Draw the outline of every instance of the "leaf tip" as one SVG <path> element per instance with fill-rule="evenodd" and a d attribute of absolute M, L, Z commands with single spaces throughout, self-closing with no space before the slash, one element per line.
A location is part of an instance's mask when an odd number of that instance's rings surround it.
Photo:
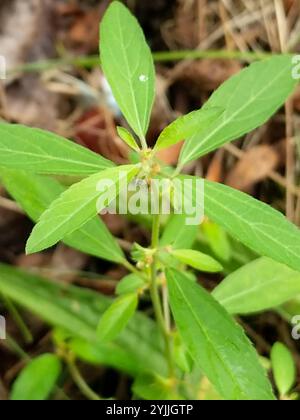
<path fill-rule="evenodd" d="M 37 252 L 34 247 L 30 242 L 30 237 L 26 244 L 25 252 L 27 256 L 31 255 Z"/>
<path fill-rule="evenodd" d="M 25 250 L 26 255 L 31 255 L 39 252 L 45 249 L 46 248 L 36 241 L 35 236 L 35 227 L 27 241 L 26 245 Z"/>

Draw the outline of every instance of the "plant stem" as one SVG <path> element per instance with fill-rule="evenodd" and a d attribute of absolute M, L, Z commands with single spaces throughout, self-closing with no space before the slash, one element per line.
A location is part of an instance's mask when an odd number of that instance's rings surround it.
<path fill-rule="evenodd" d="M 162 288 L 163 304 L 163 308 L 165 323 L 166 326 L 168 331 L 171 331 L 171 318 L 169 300 L 169 296 L 167 284 L 164 284 Z"/>
<path fill-rule="evenodd" d="M 102 400 L 99 395 L 98 395 L 91 389 L 82 376 L 79 370 L 76 365 L 74 361 L 68 361 L 68 365 L 70 373 L 75 383 L 78 387 L 84 396 L 89 400 L 96 401 L 100 401 Z"/>
<path fill-rule="evenodd" d="M 4 302 L 4 303 L 12 317 L 19 329 L 26 343 L 27 344 L 31 344 L 33 340 L 32 334 L 24 321 L 18 310 L 14 304 L 7 296 L 3 295 L 2 294 L 2 298 Z"/>
<path fill-rule="evenodd" d="M 146 275 L 141 271 L 140 271 L 132 264 L 129 261 L 125 260 L 122 263 L 122 264 L 127 270 L 140 277 L 147 281 L 148 281 L 148 279 Z"/>
<path fill-rule="evenodd" d="M 263 52 L 244 52 L 238 51 L 216 50 L 182 50 L 178 51 L 157 52 L 153 54 L 153 57 L 156 62 L 160 62 L 179 61 L 189 59 L 195 60 L 200 59 L 235 59 L 248 62 L 265 59 L 270 57 L 273 53 Z"/>
<path fill-rule="evenodd" d="M 24 364 L 25 365 L 31 362 L 33 359 L 15 340 L 13 337 L 8 334 L 5 341 L 5 345 L 14 353 L 19 357 Z M 58 386 L 55 386 L 55 389 L 64 399 L 68 400 L 70 399 L 65 393 L 63 389 Z"/>
<path fill-rule="evenodd" d="M 151 275 L 150 292 L 155 314 L 158 325 L 164 338 L 165 344 L 165 353 L 168 365 L 169 373 L 170 378 L 174 378 L 174 368 L 172 350 L 171 335 L 169 330 L 165 323 L 165 321 L 160 298 L 159 291 L 157 283 L 157 257 L 155 254 L 151 268 Z M 153 219 L 152 234 L 151 248 L 156 250 L 159 244 L 160 224 L 160 215 L 154 215 Z"/>
<path fill-rule="evenodd" d="M 267 52 L 248 52 L 234 51 L 212 50 L 182 50 L 180 51 L 166 51 L 153 53 L 153 57 L 156 62 L 163 62 L 178 61 L 187 59 L 191 59 L 195 60 L 200 59 L 215 59 L 219 58 L 226 59 L 234 59 L 249 62 L 263 59 L 271 57 L 274 54 Z M 50 69 L 62 67 L 68 65 L 89 69 L 99 65 L 99 56 L 91 56 L 65 57 L 28 63 L 19 66 L 8 70 L 9 75 L 15 74 L 21 72 L 42 72 Z"/>
<path fill-rule="evenodd" d="M 142 136 L 141 138 L 140 136 L 141 145 L 143 150 L 147 150 L 148 148 L 148 146 L 146 140 L 144 136 Z"/>
<path fill-rule="evenodd" d="M 8 348 L 18 356 L 20 357 L 20 359 L 26 362 L 28 362 L 32 359 L 30 357 L 22 348 L 14 339 L 13 337 L 8 334 L 7 333 L 6 343 L 7 341 Z"/>

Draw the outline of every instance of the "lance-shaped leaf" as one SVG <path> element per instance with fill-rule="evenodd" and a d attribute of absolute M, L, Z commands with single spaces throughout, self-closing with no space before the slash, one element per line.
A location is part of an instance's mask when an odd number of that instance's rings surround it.
<path fill-rule="evenodd" d="M 155 151 L 163 150 L 183 140 L 188 139 L 196 133 L 200 133 L 206 129 L 223 113 L 223 109 L 219 108 L 214 108 L 210 109 L 201 109 L 180 117 L 164 129 L 160 135 L 154 148 Z"/>
<path fill-rule="evenodd" d="M 192 357 L 221 395 L 228 400 L 274 400 L 271 386 L 261 365 L 255 350 L 247 338 L 242 329 L 210 294 L 200 286 L 189 281 L 185 275 L 175 270 L 167 270 L 167 276 L 171 307 L 180 334 Z"/>
<path fill-rule="evenodd" d="M 176 362 L 176 363 L 181 370 L 186 373 L 191 373 L 193 370 L 194 362 L 191 356 L 183 342 L 181 336 L 180 336 L 177 331 L 174 335 L 174 358 Z"/>
<path fill-rule="evenodd" d="M 179 214 L 177 215 L 172 215 L 169 220 L 165 228 L 160 241 L 160 246 L 167 246 L 172 245 L 173 249 L 178 249 L 183 248 L 188 249 L 192 247 L 196 239 L 199 228 L 199 226 L 195 225 L 188 225 L 186 220 L 187 216 L 183 214 Z"/>
<path fill-rule="evenodd" d="M 195 133 L 185 144 L 180 157 L 180 165 L 182 166 L 190 161 L 206 154 L 214 150 L 228 142 L 236 139 L 265 123 L 284 103 L 295 88 L 297 82 L 292 76 L 292 57 L 283 55 L 273 57 L 269 59 L 253 64 L 226 82 L 216 91 L 205 105 L 203 109 L 209 109 L 213 107 L 219 107 L 225 110 L 215 123 L 203 132 Z"/>
<path fill-rule="evenodd" d="M 282 214 L 263 202 L 259 201 L 248 195 L 224 185 L 206 180 L 204 180 L 205 214 L 208 218 L 221 226 L 235 238 L 262 256 L 270 257 L 274 260 L 290 266 L 292 269 L 300 271 L 300 230 L 285 218 Z M 184 193 L 187 198 L 193 200 L 193 207 L 197 206 L 196 188 L 195 182 L 189 183 L 185 182 L 185 189 Z M 180 176 L 181 179 L 193 179 L 196 177 Z"/>
<path fill-rule="evenodd" d="M 300 271 L 300 230 L 290 222 L 279 212 L 262 202 L 255 199 L 248 195 L 221 184 L 205 181 L 205 213 L 209 218 L 223 227 L 234 237 L 261 255 L 269 257 L 277 261 L 287 265 L 296 270 Z"/>
<path fill-rule="evenodd" d="M 34 229 L 27 243 L 26 252 L 31 253 L 38 252 L 54 245 L 61 240 L 75 231 L 79 229 L 112 202 L 127 185 L 139 170 L 139 165 L 128 165 L 114 168 L 103 171 L 99 174 L 95 174 L 72 186 L 61 195 L 58 199 L 54 201 L 46 212 L 41 216 L 40 220 Z M 96 201 L 105 194 L 105 200 L 101 200 L 101 209 Z M 99 191 L 100 185 L 103 190 Z"/>
<path fill-rule="evenodd" d="M 200 271 L 207 272 L 215 273 L 219 272 L 223 270 L 223 268 L 220 263 L 210 256 L 198 251 L 187 249 L 173 249 L 170 254 L 183 263 Z"/>
<path fill-rule="evenodd" d="M 118 337 L 116 341 L 108 343 L 99 341 L 95 332 L 100 318 L 111 303 L 111 299 L 97 292 L 59 282 L 50 281 L 7 265 L 0 264 L 0 291 L 15 302 L 33 313 L 52 326 L 62 329 L 70 336 L 68 344 L 73 352 L 81 359 L 92 364 L 110 366 L 132 376 L 136 376 L 149 371 L 164 375 L 167 373 L 167 367 L 163 352 L 163 341 L 155 322 L 142 313 L 136 313 L 124 331 Z M 145 354 L 151 354 L 151 362 L 145 365 Z"/>
<path fill-rule="evenodd" d="M 0 177 L 2 182 L 9 193 L 16 201 L 34 222 L 38 222 L 40 217 L 50 205 L 56 199 L 65 191 L 65 187 L 55 179 L 26 172 L 13 170 L 1 170 Z M 119 263 L 124 261 L 125 257 L 119 245 L 102 220 L 98 216 L 96 218 L 88 222 L 80 229 L 64 239 L 64 241 L 67 245 L 80 251 L 96 257 Z"/>
<path fill-rule="evenodd" d="M 12 388 L 11 400 L 18 401 L 39 401 L 46 400 L 50 395 L 53 390 L 61 372 L 62 368 L 60 360 L 55 354 L 45 354 L 35 358 L 23 369 L 15 381 Z"/>
<path fill-rule="evenodd" d="M 223 228 L 209 220 L 205 220 L 201 226 L 203 234 L 208 244 L 211 249 L 215 254 L 219 258 L 223 261 L 229 261 L 232 256 L 231 244 L 227 234 Z"/>
<path fill-rule="evenodd" d="M 25 126 L 8 124 L 0 124 L 0 167 L 23 170 L 43 174 L 51 174 L 72 175 L 87 176 L 115 166 L 112 162 L 89 150 L 53 133 L 34 128 L 30 128 Z"/>
<path fill-rule="evenodd" d="M 131 148 L 137 152 L 141 151 L 140 150 L 140 149 L 134 138 L 130 132 L 126 129 L 122 127 L 117 127 L 117 131 L 120 138 Z"/>
<path fill-rule="evenodd" d="M 138 297 L 137 293 L 129 293 L 123 295 L 116 299 L 113 303 L 102 316 L 98 326 L 97 333 L 98 336 L 101 341 L 111 341 L 116 338 L 125 327 L 133 316 L 137 308 L 138 302 Z"/>
<path fill-rule="evenodd" d="M 273 347 L 271 352 L 271 356 L 272 368 L 276 385 L 279 391 L 282 398 L 286 397 L 291 390 L 295 383 L 297 375 L 297 370 L 293 356 L 288 348 L 284 344 L 277 342 Z"/>
<path fill-rule="evenodd" d="M 232 314 L 250 314 L 278 307 L 279 306 L 300 294 L 300 273 L 291 269 L 287 266 L 265 257 L 263 257 L 248 264 L 231 274 L 214 290 L 213 295 L 228 312 Z"/>
<path fill-rule="evenodd" d="M 136 274 L 130 274 L 126 276 L 118 283 L 118 284 L 116 288 L 116 294 L 118 295 L 122 295 L 132 293 L 138 293 L 139 290 L 143 290 L 147 285 L 147 284 L 144 279 L 139 276 Z"/>
<path fill-rule="evenodd" d="M 101 62 L 103 70 L 113 92 L 115 98 L 121 110 L 131 127 L 140 138 L 144 138 L 149 125 L 150 116 L 154 99 L 155 89 L 155 71 L 151 52 L 147 44 L 143 33 L 136 19 L 129 11 L 126 7 L 119 2 L 114 1 L 108 9 L 104 17 L 100 26 L 100 44 Z"/>

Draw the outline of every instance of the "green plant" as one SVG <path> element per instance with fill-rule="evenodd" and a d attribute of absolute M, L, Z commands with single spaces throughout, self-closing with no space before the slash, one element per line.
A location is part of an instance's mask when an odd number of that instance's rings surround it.
<path fill-rule="evenodd" d="M 146 137 L 155 91 L 155 73 L 151 52 L 136 20 L 120 2 L 112 2 L 101 24 L 101 64 L 122 112 L 133 132 L 119 127 L 118 134 L 135 152 L 139 163 L 117 167 L 111 162 L 67 140 L 40 130 L 5 124 L 0 125 L 1 178 L 6 188 L 32 219 L 37 223 L 27 243 L 27 253 L 39 252 L 61 241 L 88 254 L 123 265 L 131 274 L 122 280 L 117 289 L 119 297 L 113 302 L 98 294 L 71 287 L 62 295 L 62 287 L 1 265 L 0 289 L 3 294 L 38 314 L 55 327 L 54 341 L 60 356 L 66 361 L 75 380 L 88 397 L 95 399 L 95 394 L 86 387 L 74 363 L 74 355 L 91 363 L 111 365 L 135 377 L 133 389 L 137 396 L 147 399 L 198 398 L 200 378 L 209 380 L 221 398 L 232 400 L 274 400 L 272 388 L 256 352 L 243 331 L 230 315 L 253 313 L 280 306 L 300 291 L 300 231 L 275 210 L 247 195 L 220 184 L 204 180 L 205 214 L 209 220 L 204 223 L 202 232 L 209 248 L 205 252 L 195 249 L 194 244 L 199 232 L 199 225 L 187 225 L 189 214 L 176 211 L 182 195 L 181 185 L 188 181 L 189 189 L 183 195 L 194 210 L 198 204 L 197 177 L 181 175 L 182 168 L 188 163 L 251 131 L 267 121 L 285 102 L 296 86 L 292 76 L 292 64 L 290 56 L 276 56 L 250 66 L 223 84 L 202 108 L 178 119 L 163 131 L 153 149 L 148 148 Z M 97 214 L 123 194 L 131 180 L 146 180 L 148 187 L 157 179 L 165 179 L 173 210 L 162 233 L 162 196 L 157 196 L 158 212 L 149 215 L 152 225 L 150 247 L 145 249 L 136 243 L 128 260 Z M 205 272 L 221 272 L 232 256 L 227 233 L 263 257 L 240 268 L 238 272 L 231 273 L 212 295 L 196 283 L 194 274 L 186 266 Z M 176 169 L 164 168 L 157 158 L 157 153 L 183 139 L 185 143 Z M 138 299 L 151 297 L 156 323 L 137 311 Z M 58 181 L 45 175 L 75 175 L 84 178 L 67 189 Z M 30 371 L 36 369 L 35 364 L 28 367 L 14 387 L 13 396 L 18 395 L 20 384 L 27 379 Z M 47 357 L 36 363 L 56 364 L 51 380 L 59 375 L 57 359 Z M 99 184 L 108 182 L 104 199 L 99 203 Z M 36 396 L 46 398 L 49 394 L 50 379 Z M 74 308 L 74 301 L 79 303 L 79 309 Z M 282 290 L 277 294 L 275 285 Z"/>
<path fill-rule="evenodd" d="M 298 396 L 290 393 L 295 383 L 296 379 L 296 369 L 295 362 L 293 356 L 289 350 L 284 344 L 278 342 L 274 344 L 271 353 L 271 361 L 272 367 L 275 383 L 280 395 L 280 399 L 288 399 L 297 398 Z"/>
<path fill-rule="evenodd" d="M 13 386 L 11 398 L 13 400 L 45 400 L 51 393 L 58 379 L 61 372 L 61 361 L 57 356 L 50 354 L 44 354 L 44 355 L 37 357 L 26 366 L 16 380 Z"/>

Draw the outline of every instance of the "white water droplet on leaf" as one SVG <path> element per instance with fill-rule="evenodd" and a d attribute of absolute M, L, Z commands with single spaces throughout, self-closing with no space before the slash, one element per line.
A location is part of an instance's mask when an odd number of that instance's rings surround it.
<path fill-rule="evenodd" d="M 147 76 L 143 74 L 139 76 L 140 83 L 141 82 L 143 82 L 144 83 L 148 81 L 149 80 L 148 76 Z"/>

